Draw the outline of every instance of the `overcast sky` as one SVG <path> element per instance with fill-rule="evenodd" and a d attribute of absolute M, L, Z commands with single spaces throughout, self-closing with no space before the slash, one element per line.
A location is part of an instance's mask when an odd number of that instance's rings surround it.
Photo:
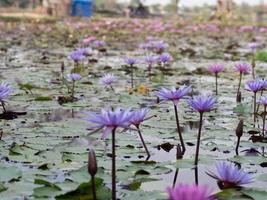
<path fill-rule="evenodd" d="M 214 4 L 218 1 L 216 0 L 180 0 L 180 5 L 183 6 L 190 6 L 203 5 L 205 3 L 210 4 Z M 258 4 L 264 0 L 234 0 L 234 2 L 239 4 L 243 2 L 245 2 L 252 5 Z M 170 2 L 170 0 L 142 0 L 146 3 L 144 4 L 153 4 L 160 3 L 162 4 Z M 119 0 L 117 1 L 124 2 L 131 1 L 129 0 Z M 264 1 L 267 3 L 267 0 Z"/>

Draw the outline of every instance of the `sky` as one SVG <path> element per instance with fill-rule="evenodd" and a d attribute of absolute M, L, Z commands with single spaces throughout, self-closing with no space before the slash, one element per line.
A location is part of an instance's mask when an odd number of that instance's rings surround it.
<path fill-rule="evenodd" d="M 205 3 L 210 4 L 214 4 L 218 1 L 216 0 L 180 0 L 180 5 L 183 6 L 200 6 L 204 4 Z M 235 3 L 241 4 L 243 2 L 253 5 L 258 4 L 264 0 L 234 0 Z M 169 2 L 171 0 L 142 0 L 144 1 L 146 5 L 152 4 L 156 4 L 160 3 L 161 4 L 165 4 Z M 121 2 L 126 2 L 130 0 L 117 0 Z M 267 0 L 264 1 L 267 3 Z"/>

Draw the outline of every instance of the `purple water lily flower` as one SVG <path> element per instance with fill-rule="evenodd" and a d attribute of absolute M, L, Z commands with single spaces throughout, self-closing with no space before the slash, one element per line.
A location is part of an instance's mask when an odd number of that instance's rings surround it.
<path fill-rule="evenodd" d="M 265 84 L 266 84 L 265 80 L 261 79 L 255 79 L 257 80 L 253 80 L 246 82 L 245 87 L 246 90 L 251 91 L 255 93 L 257 93 L 257 92 L 265 89 Z"/>
<path fill-rule="evenodd" d="M 183 154 L 186 150 L 182 135 L 182 132 L 180 128 L 178 112 L 177 105 L 180 99 L 184 98 L 191 90 L 191 86 L 184 86 L 186 85 L 182 86 L 178 89 L 177 89 L 174 87 L 170 90 L 163 88 L 160 90 L 156 92 L 156 95 L 161 98 L 163 98 L 164 101 L 172 101 L 174 106 L 175 115 L 177 128 L 178 134 L 181 143 Z"/>
<path fill-rule="evenodd" d="M 8 99 L 13 90 L 7 83 L 3 82 L 0 85 L 0 101 L 4 112 L 6 112 L 5 105 L 5 100 Z"/>
<path fill-rule="evenodd" d="M 158 56 L 153 55 L 149 55 L 145 57 L 145 62 L 149 65 L 151 66 L 158 61 Z"/>
<path fill-rule="evenodd" d="M 189 98 L 188 103 L 192 108 L 200 113 L 199 127 L 197 141 L 196 151 L 195 156 L 195 160 L 194 164 L 197 165 L 198 165 L 199 150 L 200 148 L 201 135 L 203 120 L 203 116 L 204 112 L 206 112 L 210 111 L 214 108 L 215 104 L 215 98 L 211 96 L 197 95 L 199 96 L 193 96 L 190 100 Z"/>
<path fill-rule="evenodd" d="M 188 100 L 188 104 L 195 110 L 201 113 L 207 112 L 211 111 L 214 108 L 216 99 L 212 96 L 199 95 L 197 96 L 192 96 L 194 97 Z"/>
<path fill-rule="evenodd" d="M 148 50 L 150 47 L 151 49 L 151 44 L 147 42 L 145 43 L 143 43 L 139 44 L 139 48 L 141 49 Z"/>
<path fill-rule="evenodd" d="M 157 62 L 158 60 L 158 56 L 150 55 L 149 55 L 145 57 L 145 62 L 147 63 L 148 67 L 148 76 L 151 81 L 151 73 L 153 64 Z"/>
<path fill-rule="evenodd" d="M 154 48 L 156 49 L 157 53 L 161 53 L 160 54 L 167 48 L 168 48 L 169 45 L 166 43 L 162 41 L 158 41 L 154 43 Z"/>
<path fill-rule="evenodd" d="M 130 66 L 131 74 L 130 72 L 131 78 L 131 86 L 133 89 L 134 85 L 134 67 L 133 69 L 134 63 L 135 65 L 138 61 L 139 60 L 135 58 L 131 58 L 129 57 L 124 59 L 126 64 Z"/>
<path fill-rule="evenodd" d="M 99 40 L 95 40 L 93 43 L 94 46 L 97 47 L 102 47 L 106 45 L 105 41 Z"/>
<path fill-rule="evenodd" d="M 105 86 L 109 86 L 114 92 L 113 86 L 112 88 L 112 84 L 116 82 L 118 79 L 114 74 L 110 73 L 109 73 L 107 74 L 106 74 L 102 77 L 101 77 L 99 81 L 100 83 L 101 84 Z"/>
<path fill-rule="evenodd" d="M 139 126 L 142 122 L 146 120 L 146 116 L 148 113 L 148 109 L 146 108 L 144 108 L 136 111 L 132 111 L 132 117 L 130 121 L 130 123 L 134 125 L 135 126 Z"/>
<path fill-rule="evenodd" d="M 93 54 L 92 49 L 90 48 L 81 48 L 76 51 L 79 52 L 83 55 L 86 56 Z"/>
<path fill-rule="evenodd" d="M 214 74 L 217 74 L 223 71 L 224 69 L 224 65 L 222 64 L 213 64 L 208 67 L 208 71 Z"/>
<path fill-rule="evenodd" d="M 106 110 L 107 109 L 102 109 L 100 114 L 94 113 L 88 113 L 88 116 L 84 119 L 87 121 L 97 124 L 96 126 L 90 127 L 90 129 L 97 129 L 104 128 L 104 131 L 101 138 L 103 139 L 107 138 L 107 136 L 118 128 L 120 127 L 125 129 L 129 129 L 130 123 L 131 118 L 132 120 L 132 113 L 130 110 L 130 109 L 125 110 L 121 108 L 117 108 L 114 110 L 110 110 L 112 109 Z"/>
<path fill-rule="evenodd" d="M 102 139 L 105 139 L 110 133 L 112 136 L 112 171 L 111 169 L 112 175 L 112 199 L 116 200 L 116 147 L 116 138 L 115 140 L 116 132 L 115 134 L 116 129 L 120 127 L 125 129 L 129 129 L 130 125 L 130 121 L 132 117 L 132 113 L 131 113 L 130 109 L 126 110 L 119 108 L 118 108 L 114 110 L 108 110 L 102 109 L 100 114 L 94 113 L 88 113 L 88 116 L 84 119 L 97 125 L 90 128 L 93 129 L 100 129 L 104 128 L 104 132 L 102 135 Z"/>
<path fill-rule="evenodd" d="M 163 54 L 159 56 L 159 61 L 165 64 L 166 63 L 170 61 L 171 61 L 172 58 L 170 54 L 166 53 Z"/>
<path fill-rule="evenodd" d="M 75 89 L 75 82 L 81 79 L 82 77 L 80 74 L 76 73 L 70 73 L 72 74 L 68 74 L 67 76 L 72 82 L 72 83 L 71 97 L 74 99 Z"/>
<path fill-rule="evenodd" d="M 258 48 L 259 48 L 260 44 L 256 42 L 252 42 L 247 44 L 247 48 L 248 48 L 254 51 Z"/>
<path fill-rule="evenodd" d="M 132 66 L 137 63 L 138 63 L 138 59 L 136 58 L 128 57 L 124 59 L 125 63 L 128 65 Z"/>
<path fill-rule="evenodd" d="M 250 91 L 254 93 L 254 125 L 255 127 L 257 113 L 256 112 L 256 106 L 257 92 L 262 91 L 266 88 L 265 87 L 266 81 L 263 79 L 257 79 L 250 81 L 246 82 L 245 86 L 245 90 L 246 90 Z"/>
<path fill-rule="evenodd" d="M 259 100 L 259 103 L 263 105 L 263 106 L 267 106 L 267 97 L 265 96 L 261 96 Z"/>
<path fill-rule="evenodd" d="M 236 71 L 241 72 L 239 73 L 245 74 L 249 73 L 249 72 L 251 69 L 251 65 L 246 63 L 236 63 L 234 67 Z"/>
<path fill-rule="evenodd" d="M 216 86 L 215 91 L 216 95 L 218 95 L 218 74 L 224 70 L 224 65 L 220 64 L 213 64 L 208 67 L 208 71 L 214 74 L 215 74 L 215 88 Z"/>
<path fill-rule="evenodd" d="M 234 164 L 227 162 L 217 162 L 215 166 L 216 166 L 217 173 L 211 172 L 207 172 L 208 175 L 217 180 L 220 185 L 221 185 L 223 189 L 228 188 L 233 188 L 241 186 L 253 182 L 253 178 L 251 174 L 245 172 L 241 169 L 238 169 Z"/>
<path fill-rule="evenodd" d="M 71 52 L 69 56 L 69 58 L 73 60 L 73 61 L 77 63 L 83 60 L 85 57 L 83 53 L 83 51 L 77 50 L 72 52 Z"/>
<path fill-rule="evenodd" d="M 70 80 L 75 81 L 77 81 L 81 79 L 82 77 L 80 74 L 76 73 L 70 73 L 72 74 L 68 74 L 67 76 Z"/>
<path fill-rule="evenodd" d="M 167 191 L 169 195 L 169 200 L 215 200 L 215 199 L 212 195 L 211 190 L 207 187 L 209 186 L 201 185 L 188 185 L 180 184 L 173 188 L 167 188 Z"/>
<path fill-rule="evenodd" d="M 143 145 L 143 147 L 144 147 L 148 157 L 150 157 L 150 154 L 143 138 L 140 128 L 140 124 L 146 120 L 150 119 L 152 117 L 146 117 L 147 113 L 148 115 L 148 109 L 146 108 L 144 108 L 136 111 L 132 111 L 131 114 L 132 116 L 130 120 L 130 124 L 134 125 L 137 129 L 139 134 L 139 136 Z"/>
<path fill-rule="evenodd" d="M 4 100 L 8 99 L 9 95 L 11 94 L 13 90 L 7 83 L 3 82 L 0 84 L 0 101 L 4 101 Z"/>
<path fill-rule="evenodd" d="M 156 92 L 156 96 L 160 97 L 161 98 L 165 101 L 171 101 L 176 105 L 179 101 L 179 100 L 183 98 L 192 90 L 191 86 L 186 86 L 184 85 L 177 89 L 175 87 L 171 87 L 173 88 L 169 90 L 165 88 L 163 88 L 160 90 Z"/>
<path fill-rule="evenodd" d="M 240 90 L 241 86 L 242 76 L 244 74 L 250 73 L 249 72 L 251 68 L 252 67 L 248 64 L 244 63 L 236 63 L 234 67 L 236 71 L 238 71 L 240 73 L 239 77 L 239 81 L 236 97 L 237 101 L 239 101 L 239 97 L 241 94 Z"/>

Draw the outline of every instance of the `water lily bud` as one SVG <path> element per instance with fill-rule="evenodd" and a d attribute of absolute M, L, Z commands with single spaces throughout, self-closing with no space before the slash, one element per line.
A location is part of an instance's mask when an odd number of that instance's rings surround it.
<path fill-rule="evenodd" d="M 2 138 L 3 134 L 3 130 L 1 128 L 0 130 L 0 141 Z"/>
<path fill-rule="evenodd" d="M 62 62 L 61 65 L 61 72 L 64 73 L 65 67 L 64 62 Z"/>
<path fill-rule="evenodd" d="M 237 93 L 236 100 L 236 102 L 240 103 L 242 98 L 242 95 L 240 91 Z"/>
<path fill-rule="evenodd" d="M 180 144 L 177 145 L 176 159 L 178 160 L 183 158 L 183 155 Z"/>
<path fill-rule="evenodd" d="M 95 175 L 97 172 L 97 162 L 95 153 L 93 149 L 90 149 L 88 159 L 88 172 L 91 176 L 95 176 Z"/>
<path fill-rule="evenodd" d="M 243 126 L 244 124 L 243 119 L 241 119 L 238 124 L 237 128 L 236 129 L 236 136 L 240 138 L 243 134 Z"/>

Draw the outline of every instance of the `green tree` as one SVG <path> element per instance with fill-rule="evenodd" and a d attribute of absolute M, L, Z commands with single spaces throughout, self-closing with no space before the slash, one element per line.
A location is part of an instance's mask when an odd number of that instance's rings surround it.
<path fill-rule="evenodd" d="M 166 4 L 165 10 L 172 13 L 177 13 L 178 15 L 179 8 L 179 4 L 180 0 L 171 0 L 171 1 L 167 6 Z"/>

